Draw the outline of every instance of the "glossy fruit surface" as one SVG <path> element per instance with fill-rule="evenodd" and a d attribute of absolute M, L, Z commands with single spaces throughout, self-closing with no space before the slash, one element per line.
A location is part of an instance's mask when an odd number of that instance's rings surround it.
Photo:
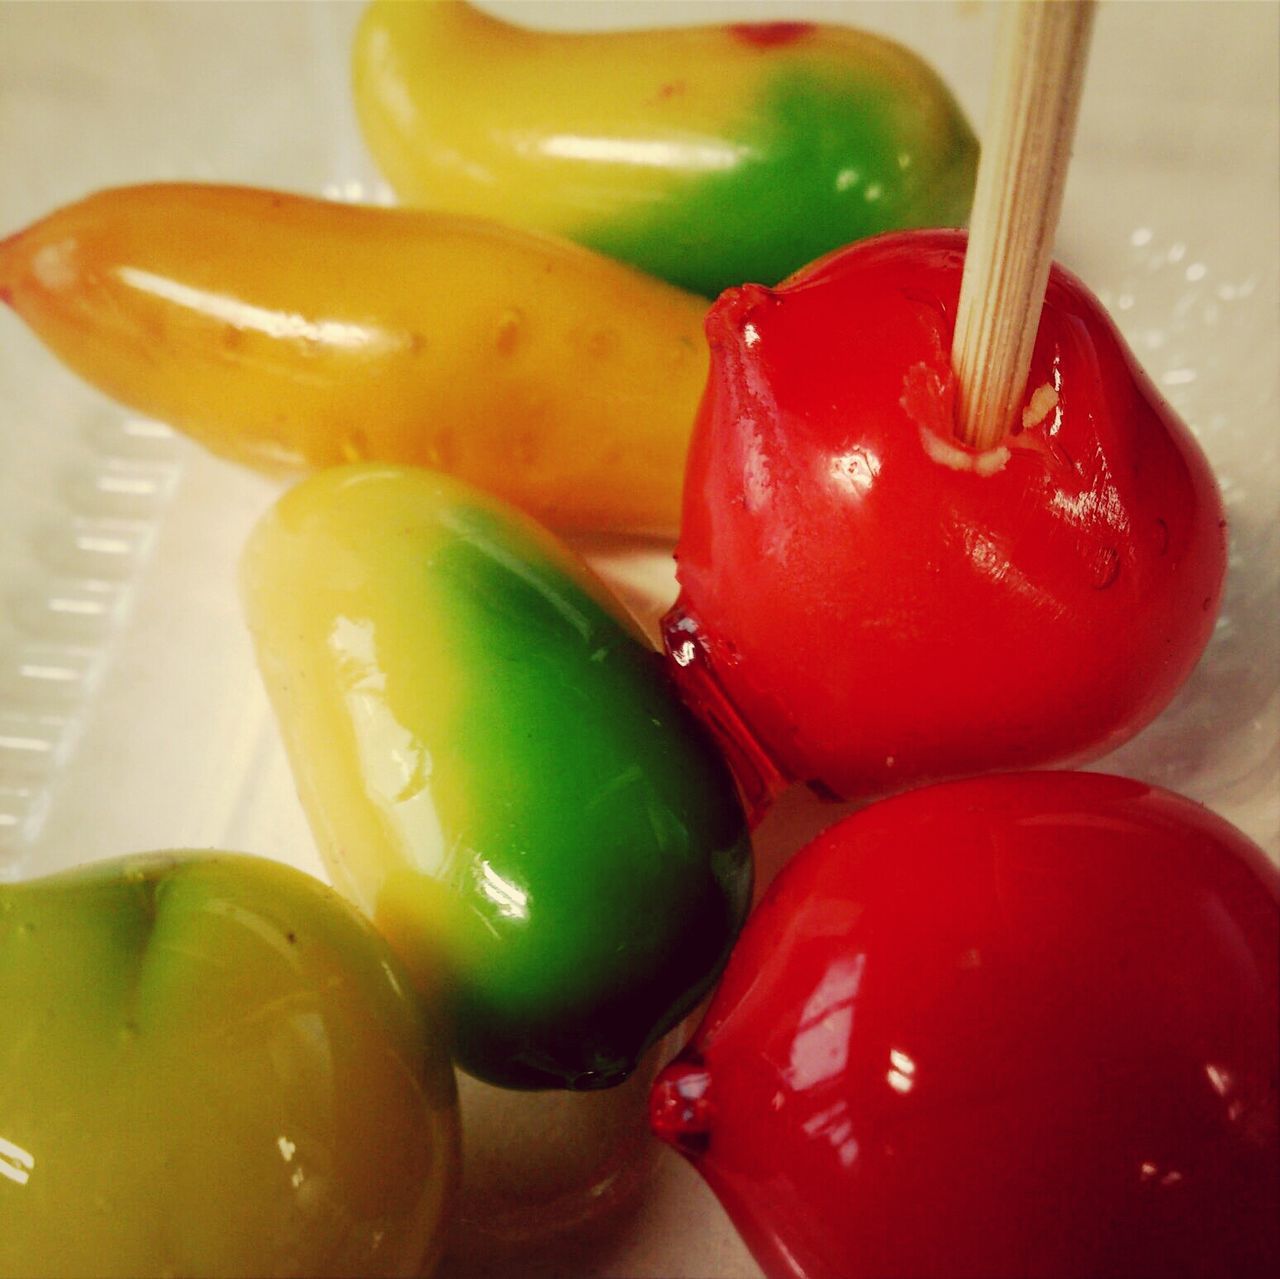
<path fill-rule="evenodd" d="M 444 1042 L 385 943 L 334 892 L 286 866 L 238 855 L 152 855 L 96 865 L 41 880 L 0 886 L 0 1275 L 193 1275 L 298 1276 L 417 1275 L 434 1266 L 458 1175 L 457 1100 Z"/>
<path fill-rule="evenodd" d="M 578 557 L 520 514 L 448 477 L 409 468 L 369 465 L 319 473 L 288 493 L 258 528 L 245 555 L 243 579 L 249 621 L 304 805 L 335 883 L 371 916 L 424 986 L 444 985 L 455 1019 L 455 1058 L 467 1071 L 504 1086 L 594 1088 L 621 1081 L 646 1049 L 700 1000 L 723 964 L 749 902 L 751 870 L 744 820 L 727 769 L 668 681 L 661 661 Z"/>
<path fill-rule="evenodd" d="M 850 798 L 982 770 L 1082 761 L 1117 747 L 1159 713 L 1195 664 L 1213 628 L 1227 563 L 1224 512 L 1210 468 L 1193 438 L 1142 374 L 1097 301 L 1060 267 L 1051 273 L 1021 422 L 995 448 L 975 454 L 952 435 L 951 338 L 964 254 L 963 233 L 925 230 L 882 237 L 831 255 L 775 290 L 747 287 L 724 294 L 707 319 L 714 364 L 690 452 L 679 560 L 680 598 L 665 624 L 667 645 L 693 704 L 714 709 L 722 698 L 783 775 Z"/>
<path fill-rule="evenodd" d="M 879 803 L 829 829 L 787 866 L 749 922 L 693 1043 L 660 1077 L 650 1101 L 654 1130 L 681 1149 L 707 1178 L 770 1279 L 1141 1276 L 1273 1276 L 1280 1265 L 1280 1102 L 1277 1091 L 1280 960 L 1280 876 L 1255 845 L 1197 804 L 1135 782 L 1097 774 L 1014 774 L 930 787 Z"/>
<path fill-rule="evenodd" d="M 708 297 L 749 279 L 770 284 L 837 245 L 895 227 L 963 224 L 968 215 L 976 164 L 977 144 L 955 101 L 933 71 L 906 49 L 870 34 L 830 25 L 790 22 L 586 34 L 528 30 L 450 0 L 380 0 L 367 9 L 354 51 L 355 100 L 366 140 L 384 172 L 405 200 L 556 232 Z"/>
<path fill-rule="evenodd" d="M 417 463 L 458 474 L 562 528 L 674 532 L 688 436 L 705 378 L 704 301 L 578 247 L 482 220 L 439 213 L 356 206 L 263 190 L 196 184 L 159 184 L 102 191 L 0 242 L 0 293 L 49 348 L 88 382 L 133 408 L 176 426 L 219 454 L 260 467 L 319 467 L 370 459 Z"/>

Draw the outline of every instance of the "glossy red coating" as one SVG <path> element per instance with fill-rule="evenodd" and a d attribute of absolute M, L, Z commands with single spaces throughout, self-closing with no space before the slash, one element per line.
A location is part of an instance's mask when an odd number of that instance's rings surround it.
<path fill-rule="evenodd" d="M 1138 367 L 1098 302 L 1060 267 L 1051 276 L 1028 384 L 1028 417 L 995 449 L 975 454 L 953 436 L 949 353 L 966 241 L 960 232 L 928 231 L 886 235 L 827 256 L 774 290 L 752 284 L 723 293 L 706 320 L 713 362 L 689 457 L 678 559 L 681 595 L 665 624 L 668 652 L 695 708 L 727 700 L 783 775 L 845 798 L 880 794 L 918 782 L 988 770 L 1083 762 L 1116 747 L 1161 711 L 1197 661 L 1214 625 L 1225 571 L 1226 530 L 1218 488 L 1199 447 Z"/>
<path fill-rule="evenodd" d="M 1029 773 L 932 786 L 879 803 L 832 827 L 790 862 L 748 923 L 706 1017 L 686 1051 L 660 1076 L 652 1094 L 651 1125 L 699 1167 L 770 1279 L 1146 1276 L 1276 1276 L 1280 1267 L 1280 1121 L 1277 1098 L 1280 1015 L 1280 874 L 1242 834 L 1195 803 L 1137 782 L 1097 774 Z"/>

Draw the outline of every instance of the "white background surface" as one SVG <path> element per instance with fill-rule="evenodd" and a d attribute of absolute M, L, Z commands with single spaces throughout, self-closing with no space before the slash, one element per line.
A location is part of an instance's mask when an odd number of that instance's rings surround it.
<path fill-rule="evenodd" d="M 0 314 L 0 880 L 144 848 L 221 846 L 273 855 L 320 874 L 258 683 L 233 588 L 239 544 L 277 488 L 129 415 L 74 381 L 8 313 Z M 1099 766 L 1156 781 L 1211 804 L 1280 858 L 1280 113 L 1277 84 L 1280 8 L 1273 4 L 1107 3 L 1100 9 L 1057 255 L 1102 296 L 1154 380 L 1197 432 L 1220 474 L 1231 522 L 1231 573 L 1223 615 L 1205 661 L 1172 707 L 1146 733 Z M 155 179 L 217 179 L 375 199 L 380 185 L 356 133 L 347 90 L 347 48 L 359 8 L 344 4 L 0 3 L 0 234 L 102 186 Z M 530 24 L 611 25 L 752 17 L 847 20 L 903 39 L 940 69 L 981 132 L 997 5 L 990 3 L 634 3 L 489 4 Z M 703 1278 L 757 1273 L 696 1178 L 664 1151 L 643 1202 L 584 1258 L 528 1257 L 520 1272 Z M 662 553 L 650 551 L 607 558 L 637 608 L 652 619 L 672 589 Z M 762 856 L 771 864 L 834 813 L 795 795 L 764 826 Z"/>

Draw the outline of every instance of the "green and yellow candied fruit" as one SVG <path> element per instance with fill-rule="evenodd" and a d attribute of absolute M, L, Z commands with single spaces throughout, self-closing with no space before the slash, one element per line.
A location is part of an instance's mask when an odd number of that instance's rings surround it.
<path fill-rule="evenodd" d="M 977 141 L 952 95 L 934 71 L 908 49 L 874 35 L 834 25 L 792 22 L 585 33 L 533 30 L 509 24 L 456 0 L 375 0 L 364 16 L 354 47 L 354 97 L 367 145 L 395 190 L 406 201 L 557 233 L 708 297 L 745 281 L 772 284 L 828 250 L 883 231 L 920 226 L 959 226 L 967 220 L 976 171 Z"/>
<path fill-rule="evenodd" d="M 323 471 L 288 492 L 258 526 L 246 550 L 241 577 L 248 619 L 304 807 L 334 882 L 377 924 L 423 987 L 440 994 L 451 1011 L 455 1060 L 476 1076 L 504 1086 L 594 1088 L 625 1079 L 643 1052 L 692 1008 L 715 981 L 747 910 L 752 868 L 744 817 L 727 768 L 667 680 L 660 658 L 581 561 L 532 520 L 450 477 L 413 468 L 368 464 Z"/>
<path fill-rule="evenodd" d="M 377 1276 L 426 1274 L 438 1259 L 459 1165 L 456 1096 L 444 1036 L 389 949 L 358 914 L 327 887 L 281 864 L 238 855 L 153 854 L 88 866 L 38 880 L 0 885 L 0 1274 L 18 1276 L 245 1275 Z"/>

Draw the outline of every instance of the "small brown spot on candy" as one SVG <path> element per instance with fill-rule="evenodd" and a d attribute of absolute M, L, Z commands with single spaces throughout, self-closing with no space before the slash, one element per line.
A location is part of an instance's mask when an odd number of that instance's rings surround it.
<path fill-rule="evenodd" d="M 588 336 L 585 344 L 587 356 L 599 361 L 607 358 L 618 348 L 619 336 L 616 329 L 606 327 L 593 330 Z"/>
<path fill-rule="evenodd" d="M 515 352 L 520 342 L 524 325 L 524 315 L 518 308 L 509 308 L 499 317 L 495 330 L 494 346 L 499 355 L 510 356 Z"/>

